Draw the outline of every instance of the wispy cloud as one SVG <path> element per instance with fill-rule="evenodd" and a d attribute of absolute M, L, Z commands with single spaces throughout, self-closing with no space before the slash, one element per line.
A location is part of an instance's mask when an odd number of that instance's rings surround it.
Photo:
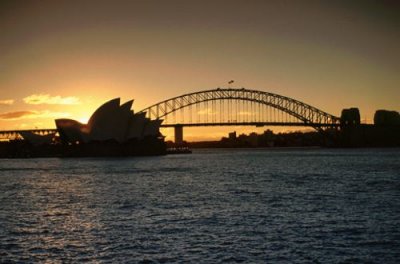
<path fill-rule="evenodd" d="M 8 99 L 6 100 L 0 100 L 0 105 L 11 105 L 15 102 L 14 101 L 13 99 Z"/>
<path fill-rule="evenodd" d="M 11 120 L 26 119 L 47 118 L 57 118 L 66 117 L 70 115 L 69 113 L 56 112 L 44 111 L 31 111 L 27 110 L 29 111 L 18 111 L 12 112 L 0 113 L 0 119 L 3 120 Z"/>
<path fill-rule="evenodd" d="M 62 105 L 69 105 L 80 104 L 80 101 L 78 97 L 71 96 L 69 97 L 62 97 L 58 95 L 56 96 L 51 96 L 48 94 L 35 94 L 22 98 L 24 102 L 28 104 L 37 105 L 41 104 Z"/>

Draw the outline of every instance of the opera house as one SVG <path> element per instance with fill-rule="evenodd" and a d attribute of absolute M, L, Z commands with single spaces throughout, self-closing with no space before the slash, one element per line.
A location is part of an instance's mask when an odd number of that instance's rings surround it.
<path fill-rule="evenodd" d="M 63 143 L 76 144 L 83 143 L 107 141 L 115 141 L 121 143 L 125 143 L 132 140 L 140 140 L 151 137 L 160 137 L 161 135 L 159 130 L 162 120 L 151 120 L 145 117 L 146 113 L 144 112 L 134 113 L 131 109 L 133 101 L 132 100 L 120 105 L 120 98 L 116 98 L 105 103 L 94 112 L 90 118 L 87 124 L 83 124 L 77 121 L 70 119 L 56 119 L 55 122 L 60 138 Z"/>
<path fill-rule="evenodd" d="M 145 112 L 134 113 L 131 109 L 134 100 L 132 100 L 120 105 L 120 98 L 115 98 L 105 103 L 96 110 L 90 118 L 87 124 L 83 124 L 73 119 L 55 119 L 57 130 L 58 138 L 54 132 L 46 135 L 41 135 L 28 131 L 19 131 L 24 140 L 16 140 L 6 143 L 0 144 L 0 158 L 46 157 L 75 157 L 122 156 L 151 155 L 161 155 L 166 154 L 166 146 L 162 135 L 159 130 L 162 120 L 151 120 L 147 118 Z"/>

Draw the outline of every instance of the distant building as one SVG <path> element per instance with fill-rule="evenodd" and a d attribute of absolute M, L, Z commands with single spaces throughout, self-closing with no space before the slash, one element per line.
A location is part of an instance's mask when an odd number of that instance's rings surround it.
<path fill-rule="evenodd" d="M 236 131 L 232 131 L 234 132 L 230 132 L 228 135 L 228 138 L 231 140 L 236 140 L 237 134 L 236 136 Z"/>
<path fill-rule="evenodd" d="M 360 125 L 360 113 L 358 108 L 350 108 L 348 109 L 343 109 L 341 115 L 340 122 L 342 126 L 359 125 Z"/>
<path fill-rule="evenodd" d="M 400 114 L 396 111 L 381 110 L 377 110 L 375 113 L 374 118 L 374 124 L 378 126 L 399 126 L 400 124 Z"/>

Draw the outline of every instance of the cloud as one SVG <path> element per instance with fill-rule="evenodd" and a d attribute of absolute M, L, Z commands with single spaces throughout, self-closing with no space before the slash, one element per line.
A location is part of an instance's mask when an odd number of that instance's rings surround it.
<path fill-rule="evenodd" d="M 0 105 L 11 105 L 15 102 L 14 101 L 13 99 L 8 99 L 6 100 L 0 100 Z"/>
<path fill-rule="evenodd" d="M 29 118 L 31 116 L 36 114 L 36 112 L 34 111 L 18 111 L 14 112 L 9 112 L 0 114 L 0 119 L 7 119 L 11 120 L 25 118 Z"/>
<path fill-rule="evenodd" d="M 23 99 L 25 103 L 35 105 L 43 104 L 62 105 L 69 105 L 80 104 L 79 98 L 73 96 L 67 97 L 62 97 L 58 95 L 56 96 L 51 96 L 48 94 L 34 94 L 23 98 Z"/>
<path fill-rule="evenodd" d="M 25 119 L 46 118 L 60 118 L 70 116 L 70 114 L 68 113 L 57 112 L 43 111 L 31 111 L 27 110 L 29 111 L 20 111 L 1 113 L 0 115 L 0 119 L 3 120 L 12 120 Z"/>

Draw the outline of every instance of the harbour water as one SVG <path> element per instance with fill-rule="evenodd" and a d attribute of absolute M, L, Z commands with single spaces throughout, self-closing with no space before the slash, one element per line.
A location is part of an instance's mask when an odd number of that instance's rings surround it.
<path fill-rule="evenodd" d="M 224 263 L 234 262 L 257 263 L 400 263 L 400 149 L 267 149 L 207 150 L 194 150 L 193 154 L 126 158 L 38 159 L 0 160 L 0 263 L 46 262 L 67 263 L 95 262 L 104 263 Z"/>

